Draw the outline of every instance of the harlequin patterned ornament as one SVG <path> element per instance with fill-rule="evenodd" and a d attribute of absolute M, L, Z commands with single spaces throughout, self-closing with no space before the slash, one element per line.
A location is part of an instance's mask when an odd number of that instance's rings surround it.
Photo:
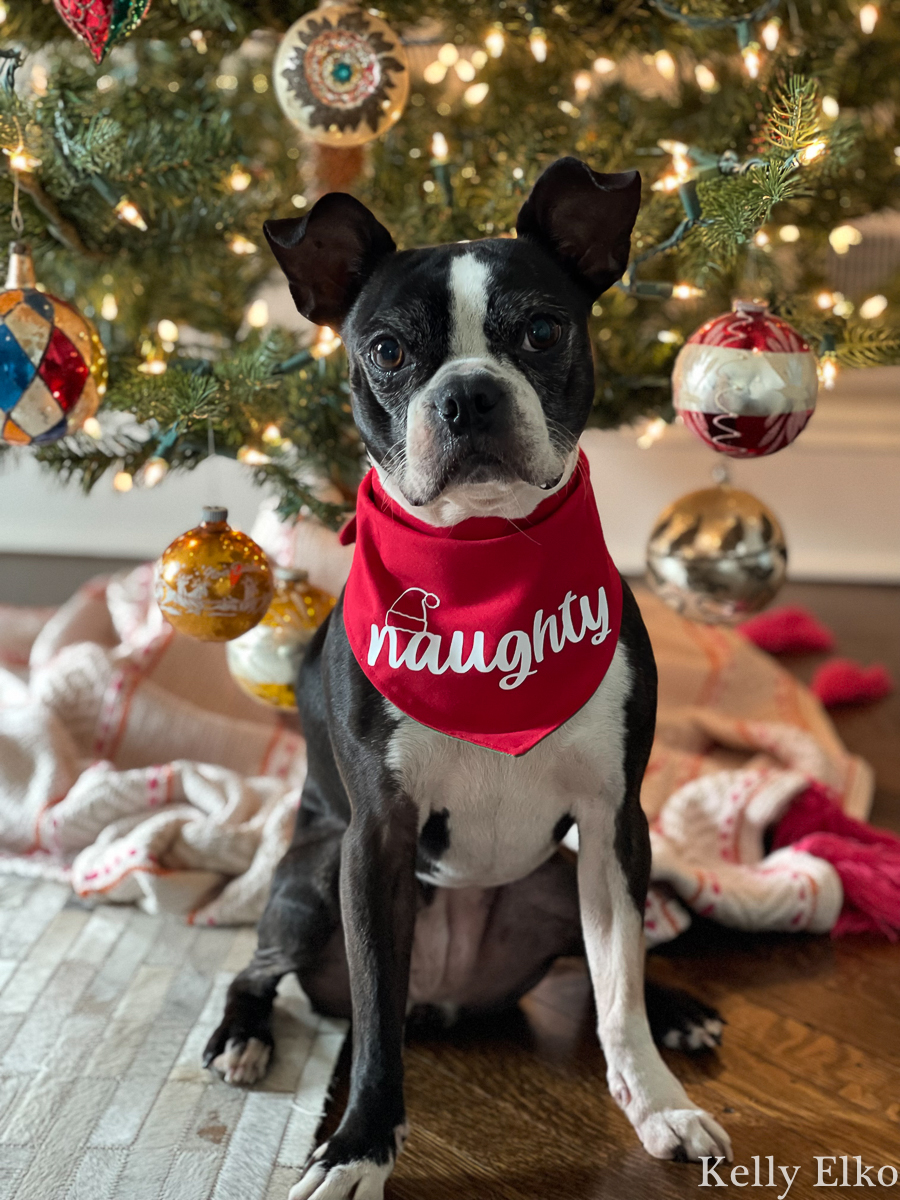
<path fill-rule="evenodd" d="M 352 147 L 373 140 L 393 125 L 401 116 L 409 91 L 408 55 L 398 37 L 384 21 L 357 6 L 327 1 L 300 19 L 285 33 L 274 62 L 274 83 L 278 100 L 286 116 L 312 140 L 332 146 Z"/>
<path fill-rule="evenodd" d="M 689 493 L 670 505 L 660 516 L 649 539 L 647 551 L 648 582 L 654 591 L 671 607 L 688 618 L 711 624 L 733 624 L 760 610 L 776 595 L 786 575 L 787 551 L 783 532 L 776 516 L 752 494 L 724 485 Z"/>
<path fill-rule="evenodd" d="M 164 616 L 178 631 L 203 641 L 228 641 L 245 633 L 260 621 L 267 611 L 273 595 L 273 577 L 266 555 L 249 536 L 228 526 L 226 508 L 206 507 L 201 525 L 176 538 L 164 552 L 156 566 L 154 591 L 157 603 Z"/>
<path fill-rule="evenodd" d="M 105 351 L 94 326 L 70 304 L 36 288 L 33 262 L 26 244 L 13 242 L 5 291 L 0 292 L 0 442 L 16 445 L 45 444 L 77 431 L 96 411 L 106 388 L 107 364 Z"/>
<path fill-rule="evenodd" d="M 296 710 L 295 681 L 304 652 L 316 630 L 334 606 L 335 598 L 308 583 L 306 572 L 290 568 L 275 567 L 276 593 L 263 619 L 251 630 L 230 642 L 226 648 L 227 662 L 233 678 L 246 693 L 263 703 L 285 710 Z"/>
<path fill-rule="evenodd" d="M 815 356 L 806 341 L 788 324 L 768 311 L 766 303 L 737 300 L 731 312 L 707 322 L 691 336 L 677 356 L 672 378 L 673 402 L 685 425 L 713 449 L 732 457 L 755 457 L 771 454 L 787 446 L 803 430 L 814 410 L 818 385 Z"/>
<path fill-rule="evenodd" d="M 86 43 L 95 62 L 99 63 L 110 48 L 130 35 L 138 26 L 150 7 L 151 0 L 54 0 L 54 5 L 62 19 L 74 34 Z"/>

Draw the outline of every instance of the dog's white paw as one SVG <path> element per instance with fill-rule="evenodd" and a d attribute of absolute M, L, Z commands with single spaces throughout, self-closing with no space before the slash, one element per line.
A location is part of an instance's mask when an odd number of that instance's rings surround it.
<path fill-rule="evenodd" d="M 383 1200 L 385 1183 L 393 1167 L 393 1162 L 381 1165 L 368 1161 L 362 1161 L 328 1166 L 320 1162 L 312 1161 L 302 1178 L 290 1191 L 288 1200 L 358 1200 Z"/>
<path fill-rule="evenodd" d="M 723 1128 L 705 1111 L 698 1109 L 665 1109 L 649 1115 L 636 1129 L 644 1147 L 654 1158 L 696 1161 L 705 1156 L 714 1157 L 724 1156 L 728 1161 L 732 1161 L 732 1150 L 730 1138 Z"/>
<path fill-rule="evenodd" d="M 271 1055 L 271 1047 L 258 1039 L 251 1037 L 245 1042 L 233 1038 L 228 1041 L 223 1052 L 213 1059 L 209 1066 L 221 1074 L 226 1083 L 237 1086 L 250 1086 L 263 1078 L 267 1070 Z"/>
<path fill-rule="evenodd" d="M 671 1029 L 663 1035 L 662 1041 L 667 1048 L 688 1053 L 695 1053 L 715 1049 L 722 1044 L 723 1021 L 716 1017 L 707 1017 L 697 1021 L 689 1020 L 684 1022 L 683 1027 Z"/>

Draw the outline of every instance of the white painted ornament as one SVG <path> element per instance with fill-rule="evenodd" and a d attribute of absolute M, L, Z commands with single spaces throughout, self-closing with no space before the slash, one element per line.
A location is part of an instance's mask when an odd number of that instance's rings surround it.
<path fill-rule="evenodd" d="M 732 457 L 757 457 L 772 454 L 790 444 L 805 427 L 814 410 L 818 385 L 816 359 L 807 342 L 789 324 L 770 313 L 765 303 L 736 300 L 732 312 L 707 322 L 691 336 L 677 356 L 672 378 L 673 402 L 685 425 L 712 449 Z"/>
<path fill-rule="evenodd" d="M 401 117 L 409 92 L 408 61 L 404 45 L 386 22 L 354 4 L 326 2 L 294 23 L 285 34 L 276 55 L 273 72 L 276 95 L 287 118 L 313 141 L 340 148 L 360 145 L 379 137 Z"/>

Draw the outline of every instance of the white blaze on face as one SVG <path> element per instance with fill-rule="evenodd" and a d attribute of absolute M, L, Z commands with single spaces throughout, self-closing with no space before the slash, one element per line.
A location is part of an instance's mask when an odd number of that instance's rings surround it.
<path fill-rule="evenodd" d="M 450 359 L 486 359 L 490 357 L 485 332 L 488 301 L 488 287 L 491 273 L 487 262 L 479 259 L 472 253 L 452 259 L 449 282 L 451 330 L 450 343 Z"/>

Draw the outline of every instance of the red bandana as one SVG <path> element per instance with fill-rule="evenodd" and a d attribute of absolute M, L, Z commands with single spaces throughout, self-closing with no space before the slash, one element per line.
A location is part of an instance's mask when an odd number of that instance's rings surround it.
<path fill-rule="evenodd" d="M 527 519 L 512 522 L 502 518 L 472 518 L 445 529 L 425 524 L 390 502 L 371 470 L 360 485 L 355 518 L 342 533 L 343 544 L 358 541 L 344 597 L 343 617 L 351 648 L 364 673 L 382 695 L 416 721 L 457 738 L 512 755 L 522 755 L 575 714 L 592 696 L 608 669 L 617 645 L 622 609 L 621 580 L 606 548 L 586 462 L 583 454 L 570 484 L 542 502 Z"/>

